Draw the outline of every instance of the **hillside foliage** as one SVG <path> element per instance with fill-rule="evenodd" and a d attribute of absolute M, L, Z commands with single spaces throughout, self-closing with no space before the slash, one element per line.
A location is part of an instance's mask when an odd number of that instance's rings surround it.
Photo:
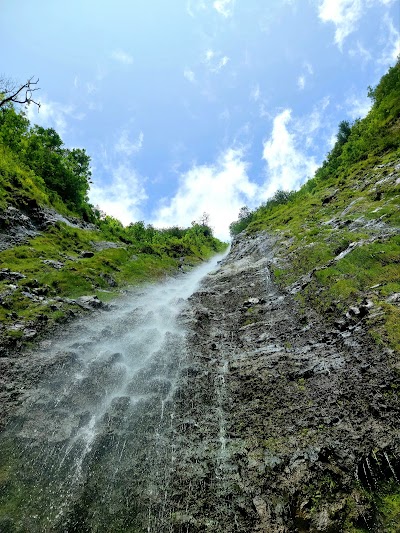
<path fill-rule="evenodd" d="M 368 90 L 368 95 L 371 99 L 373 104 L 371 110 L 365 118 L 355 120 L 352 124 L 344 120 L 339 123 L 336 142 L 324 161 L 313 177 L 304 184 L 299 191 L 277 191 L 273 197 L 252 212 L 248 212 L 244 218 L 240 213 L 237 221 L 231 223 L 230 227 L 231 235 L 236 235 L 245 229 L 252 223 L 260 222 L 264 215 L 279 211 L 281 205 L 290 203 L 295 205 L 306 197 L 309 198 L 329 186 L 339 182 L 341 177 L 350 173 L 354 165 L 364 162 L 365 165 L 377 163 L 384 155 L 390 153 L 400 155 L 400 59 L 382 78 L 377 86 Z"/>
<path fill-rule="evenodd" d="M 150 253 L 160 254 L 165 253 L 174 257 L 182 255 L 201 255 L 208 249 L 215 251 L 222 249 L 224 245 L 212 236 L 212 228 L 202 220 L 185 229 L 177 227 L 159 230 L 141 221 L 136 222 L 124 227 L 120 221 L 103 213 L 88 202 L 88 193 L 91 182 L 90 156 L 81 148 L 70 149 L 65 146 L 59 134 L 53 129 L 30 124 L 23 110 L 18 111 L 11 103 L 0 108 L 0 209 L 9 205 L 31 207 L 38 205 L 45 205 L 54 208 L 65 216 L 72 215 L 95 224 L 102 233 L 104 238 L 110 238 L 146 251 Z"/>
<path fill-rule="evenodd" d="M 18 112 L 11 104 L 0 108 L 0 144 L 2 151 L 1 185 L 10 190 L 15 186 L 24 188 L 23 183 L 17 183 L 18 179 L 17 174 L 24 175 L 30 174 L 30 178 L 47 194 L 49 202 L 57 203 L 57 199 L 64 203 L 67 209 L 87 220 L 93 219 L 93 213 L 89 204 L 87 195 L 90 185 L 90 158 L 84 149 L 77 148 L 71 149 L 66 148 L 59 134 L 52 128 L 45 128 L 38 126 L 31 126 L 23 111 Z M 20 173 L 16 171 L 15 164 L 13 175 L 8 175 L 5 163 L 7 149 L 11 152 L 14 160 L 22 168 Z"/>
<path fill-rule="evenodd" d="M 340 123 L 336 143 L 315 175 L 297 191 L 277 191 L 272 198 L 253 211 L 242 209 L 238 220 L 230 225 L 232 237 L 243 231 L 248 235 L 264 229 L 277 237 L 277 258 L 272 271 L 277 282 L 294 293 L 301 304 L 317 310 L 333 322 L 344 321 L 349 309 L 366 301 L 373 302 L 375 310 L 367 324 L 375 341 L 400 351 L 400 310 L 395 301 L 400 290 L 399 261 L 400 253 L 400 213 L 399 209 L 400 187 L 400 61 L 368 92 L 373 104 L 367 116 L 350 124 L 346 120 Z"/>

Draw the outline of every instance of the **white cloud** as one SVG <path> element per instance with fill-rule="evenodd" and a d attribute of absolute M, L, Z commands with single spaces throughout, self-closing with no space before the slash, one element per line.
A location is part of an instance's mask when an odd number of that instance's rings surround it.
<path fill-rule="evenodd" d="M 325 96 L 314 106 L 312 111 L 308 117 L 297 122 L 298 126 L 300 123 L 303 125 L 303 129 L 297 128 L 301 131 L 305 131 L 309 133 L 313 133 L 314 132 L 323 126 L 322 118 L 324 112 L 330 104 L 330 100 L 329 96 Z"/>
<path fill-rule="evenodd" d="M 129 138 L 129 133 L 127 130 L 123 130 L 115 146 L 115 151 L 123 154 L 127 156 L 137 153 L 142 149 L 143 145 L 144 136 L 143 132 L 140 132 L 138 137 L 136 141 L 131 141 Z"/>
<path fill-rule="evenodd" d="M 357 29 L 358 22 L 365 13 L 367 9 L 377 4 L 388 7 L 398 0 L 319 0 L 318 10 L 320 19 L 324 22 L 331 22 L 336 26 L 335 35 L 335 43 L 342 49 L 344 41 L 347 37 Z M 389 44 L 386 50 L 386 63 L 391 63 L 395 61 L 400 51 L 400 41 L 399 34 L 392 21 L 388 22 L 389 18 L 387 13 L 384 18 L 389 30 Z M 350 51 L 351 55 L 355 55 L 359 54 L 364 60 L 370 60 L 370 53 L 358 43 L 357 48 Z"/>
<path fill-rule="evenodd" d="M 117 49 L 112 52 L 111 57 L 118 62 L 123 63 L 121 64 L 129 65 L 133 63 L 133 57 L 129 54 L 121 49 Z"/>
<path fill-rule="evenodd" d="M 298 77 L 297 81 L 297 85 L 299 89 L 300 90 L 304 90 L 305 87 L 307 82 L 308 76 L 312 76 L 314 72 L 311 64 L 307 62 L 304 62 L 303 67 L 303 73 Z"/>
<path fill-rule="evenodd" d="M 392 19 L 386 14 L 384 18 L 384 23 L 386 27 L 385 35 L 386 43 L 380 62 L 386 65 L 393 65 L 396 61 L 400 53 L 400 32 L 396 28 L 394 24 Z"/>
<path fill-rule="evenodd" d="M 230 59 L 228 56 L 223 56 L 218 62 L 214 69 L 215 72 L 217 72 L 223 68 L 225 66 L 226 66 Z"/>
<path fill-rule="evenodd" d="M 248 173 L 248 165 L 244 158 L 244 150 L 231 148 L 222 153 L 214 164 L 204 165 L 195 165 L 181 176 L 177 192 L 172 198 L 164 201 L 154 215 L 153 224 L 160 227 L 177 224 L 183 226 L 187 226 L 206 212 L 210 214 L 211 224 L 215 229 L 215 234 L 222 239 L 229 239 L 228 227 L 231 221 L 236 220 L 239 209 L 244 205 L 253 207 L 270 197 L 279 189 L 292 190 L 298 188 L 306 179 L 314 174 L 318 166 L 314 156 L 307 154 L 305 150 L 309 140 L 314 140 L 318 131 L 324 127 L 324 112 L 330 104 L 327 96 L 317 104 L 310 115 L 293 121 L 290 110 L 286 109 L 275 116 L 271 135 L 263 144 L 263 159 L 267 162 L 266 182 L 261 186 L 250 180 Z"/>
<path fill-rule="evenodd" d="M 191 69 L 187 68 L 184 71 L 184 76 L 189 82 L 194 83 L 196 82 L 195 74 Z"/>
<path fill-rule="evenodd" d="M 196 165 L 181 175 L 179 187 L 174 197 L 159 208 L 154 218 L 154 224 L 159 227 L 163 227 L 176 224 L 187 227 L 192 221 L 197 219 L 206 211 L 210 216 L 210 222 L 213 227 L 217 237 L 227 240 L 229 236 L 229 224 L 236 219 L 240 207 L 254 199 L 258 189 L 256 185 L 250 181 L 247 172 L 247 164 L 243 159 L 243 150 L 230 148 L 220 155 L 216 163 L 211 165 Z"/>
<path fill-rule="evenodd" d="M 305 88 L 306 80 L 305 82 L 305 77 L 306 76 L 302 75 L 298 77 L 297 84 L 299 89 L 302 90 Z"/>
<path fill-rule="evenodd" d="M 211 49 L 207 49 L 205 53 L 205 61 L 206 63 L 210 63 L 214 56 L 215 56 L 215 52 Z"/>
<path fill-rule="evenodd" d="M 208 68 L 211 72 L 218 73 L 222 68 L 226 66 L 230 59 L 228 56 L 218 53 L 211 49 L 205 51 L 203 62 Z"/>
<path fill-rule="evenodd" d="M 337 141 L 337 134 L 335 133 L 330 136 L 328 140 L 328 145 L 330 151 L 333 148 Z"/>
<path fill-rule="evenodd" d="M 87 92 L 88 94 L 92 94 L 98 91 L 98 89 L 93 83 L 89 82 L 87 82 L 86 85 Z"/>
<path fill-rule="evenodd" d="M 27 107 L 27 118 L 34 124 L 38 124 L 44 127 L 53 127 L 61 137 L 65 134 L 68 128 L 68 119 L 81 120 L 85 117 L 85 114 L 77 112 L 74 106 L 62 104 L 58 102 L 50 101 L 46 101 L 45 98 L 40 98 L 40 106 L 39 113 L 36 106 L 31 105 Z"/>
<path fill-rule="evenodd" d="M 306 70 L 309 75 L 313 75 L 314 72 L 313 67 L 309 62 L 305 62 L 304 65 L 305 70 Z"/>
<path fill-rule="evenodd" d="M 213 6 L 217 12 L 226 18 L 231 17 L 233 14 L 234 4 L 234 0 L 215 0 L 213 4 Z"/>
<path fill-rule="evenodd" d="M 347 111 L 347 115 L 352 119 L 362 118 L 366 116 L 369 111 L 371 107 L 371 101 L 368 97 L 363 95 L 361 96 L 357 96 L 353 94 L 349 97 L 346 100 Z"/>
<path fill-rule="evenodd" d="M 306 179 L 314 174 L 318 166 L 315 160 L 314 156 L 309 156 L 302 150 L 303 142 L 302 144 L 303 136 L 298 134 L 294 131 L 290 132 L 288 126 L 291 120 L 291 109 L 286 109 L 275 117 L 271 137 L 263 143 L 263 158 L 267 163 L 267 175 L 266 186 L 262 196 L 268 199 L 277 189 L 290 190 L 298 188 Z"/>
<path fill-rule="evenodd" d="M 259 101 L 261 94 L 260 86 L 257 84 L 252 90 L 249 98 L 255 102 Z"/>
<path fill-rule="evenodd" d="M 329 123 L 327 123 L 325 116 L 325 111 L 330 104 L 330 100 L 329 97 L 325 97 L 318 102 L 314 106 L 312 110 L 308 115 L 293 119 L 292 124 L 292 128 L 299 145 L 309 148 L 316 146 L 321 147 L 322 140 L 320 135 L 316 135 L 319 130 L 323 130 L 323 133 L 329 127 Z"/>
<path fill-rule="evenodd" d="M 271 114 L 269 110 L 268 109 L 267 104 L 265 101 L 261 103 L 259 109 L 259 114 L 260 118 L 266 118 L 271 119 Z"/>
<path fill-rule="evenodd" d="M 140 205 L 147 197 L 145 190 L 141 182 L 143 181 L 136 171 L 127 165 L 121 164 L 113 169 L 111 182 L 105 186 L 93 185 L 89 192 L 89 197 L 90 201 L 93 205 L 97 206 L 108 215 L 115 217 L 125 225 L 141 219 L 141 214 Z"/>
<path fill-rule="evenodd" d="M 360 58 L 362 61 L 367 62 L 371 60 L 372 60 L 372 54 L 359 42 L 361 41 L 357 41 L 356 47 L 349 50 L 349 54 L 351 57 Z"/>
<path fill-rule="evenodd" d="M 341 50 L 345 38 L 349 35 L 356 29 L 358 21 L 362 15 L 363 11 L 363 5 L 362 0 L 323 0 L 319 7 L 319 18 L 324 22 L 331 22 L 336 26 L 335 37 L 335 41 Z"/>
<path fill-rule="evenodd" d="M 188 0 L 186 8 L 187 13 L 192 17 L 196 17 L 195 16 L 198 12 L 203 11 L 207 9 L 207 6 L 204 0 Z"/>

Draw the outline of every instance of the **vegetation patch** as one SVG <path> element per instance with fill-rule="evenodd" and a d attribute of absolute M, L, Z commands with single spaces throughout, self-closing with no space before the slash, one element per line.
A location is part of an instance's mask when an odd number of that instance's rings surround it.
<path fill-rule="evenodd" d="M 377 506 L 378 516 L 384 531 L 388 533 L 400 533 L 400 488 L 398 484 L 391 482 L 386 485 L 378 496 L 377 499 Z"/>

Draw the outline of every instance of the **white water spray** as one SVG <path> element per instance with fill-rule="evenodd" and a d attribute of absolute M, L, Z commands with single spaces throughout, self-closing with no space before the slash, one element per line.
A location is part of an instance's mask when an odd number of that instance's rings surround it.
<path fill-rule="evenodd" d="M 38 530 L 72 528 L 81 520 L 79 502 L 82 497 L 86 502 L 84 507 L 92 506 L 89 526 L 96 530 L 96 525 L 112 516 L 126 515 L 127 523 L 132 524 L 139 511 L 132 511 L 134 498 L 143 502 L 148 531 L 157 531 L 156 506 L 161 498 L 165 501 L 165 492 L 173 456 L 173 447 L 166 443 L 165 428 L 169 429 L 173 416 L 173 397 L 181 365 L 185 364 L 184 341 L 185 330 L 178 320 L 188 298 L 197 288 L 202 278 L 215 267 L 220 256 L 188 273 L 133 292 L 115 303 L 112 311 L 102 312 L 70 326 L 63 339 L 53 341 L 46 350 L 48 357 L 54 364 L 54 370 L 31 395 L 31 401 L 25 405 L 7 434 L 22 461 L 18 470 L 28 469 L 32 478 L 39 478 L 38 502 L 33 494 L 25 507 L 18 510 L 27 530 L 37 531 L 30 525 L 40 506 L 48 509 Z M 24 480 L 16 471 L 15 477 L 19 487 Z M 118 521 L 115 526 L 117 531 L 123 527 Z"/>

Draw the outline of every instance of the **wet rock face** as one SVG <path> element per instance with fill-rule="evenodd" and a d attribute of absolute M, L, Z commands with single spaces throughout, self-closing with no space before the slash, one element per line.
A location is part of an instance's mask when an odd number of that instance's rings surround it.
<path fill-rule="evenodd" d="M 397 394 L 390 394 L 400 383 L 398 375 L 391 367 L 391 355 L 373 345 L 363 331 L 363 312 L 359 309 L 349 310 L 354 325 L 353 329 L 328 328 L 322 319 L 310 310 L 301 312 L 291 294 L 281 292 L 271 279 L 268 265 L 273 261 L 272 242 L 264 233 L 253 239 L 236 240 L 228 257 L 217 272 L 207 277 L 200 290 L 191 297 L 190 306 L 182 318 L 188 329 L 187 346 L 188 358 L 177 389 L 171 439 L 175 448 L 172 467 L 174 472 L 168 492 L 171 515 L 165 530 L 179 532 L 241 532 L 290 533 L 298 531 L 343 532 L 346 523 L 378 531 L 373 515 L 363 491 L 374 487 L 379 480 L 398 476 L 396 457 L 400 449 L 398 426 L 400 406 Z"/>

